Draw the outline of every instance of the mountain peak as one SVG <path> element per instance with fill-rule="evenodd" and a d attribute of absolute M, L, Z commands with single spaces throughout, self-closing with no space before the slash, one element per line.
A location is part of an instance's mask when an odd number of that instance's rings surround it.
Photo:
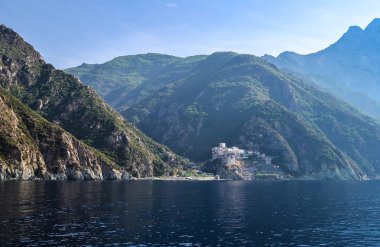
<path fill-rule="evenodd" d="M 371 21 L 365 29 L 365 31 L 375 31 L 375 30 L 380 32 L 380 18 L 376 18 L 372 21 Z"/>
<path fill-rule="evenodd" d="M 350 26 L 347 31 L 348 32 L 344 33 L 342 37 L 334 44 L 330 47 L 335 47 L 336 45 L 340 46 L 341 45 L 345 45 L 343 46 L 355 44 L 361 40 L 364 33 L 362 28 L 358 26 Z"/>
<path fill-rule="evenodd" d="M 237 53 L 229 51 L 218 51 L 213 53 L 208 56 L 208 60 L 216 58 L 219 59 L 229 59 L 239 54 L 237 54 Z"/>
<path fill-rule="evenodd" d="M 0 30 L 6 29 L 7 28 L 4 24 L 0 24 Z"/>
<path fill-rule="evenodd" d="M 358 26 L 357 26 L 350 26 L 347 32 L 360 32 L 364 30 L 360 27 Z"/>
<path fill-rule="evenodd" d="M 4 25 L 4 24 L 0 24 L 0 31 L 7 29 L 11 29 L 7 27 Z"/>
<path fill-rule="evenodd" d="M 0 26 L 0 31 L 1 37 L 0 35 L 0 40 L 8 40 L 12 39 L 13 40 L 19 38 L 21 38 L 16 32 L 6 26 L 2 24 Z"/>
<path fill-rule="evenodd" d="M 347 31 L 342 37 L 343 38 L 347 37 L 351 37 L 356 36 L 362 33 L 363 31 L 363 29 L 361 27 L 357 26 L 350 26 Z"/>
<path fill-rule="evenodd" d="M 15 59 L 19 59 L 23 60 L 28 57 L 34 61 L 40 63 L 44 63 L 43 58 L 40 54 L 17 33 L 14 30 L 2 24 L 0 26 L 0 49 L 2 53 L 10 58 Z"/>

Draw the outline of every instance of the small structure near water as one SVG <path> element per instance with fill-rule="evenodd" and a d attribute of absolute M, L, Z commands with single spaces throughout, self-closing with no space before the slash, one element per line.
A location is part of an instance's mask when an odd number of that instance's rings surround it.
<path fill-rule="evenodd" d="M 254 151 L 246 150 L 235 147 L 228 148 L 226 143 L 221 143 L 216 147 L 212 148 L 212 158 L 209 164 L 213 164 L 214 174 L 219 175 L 224 178 L 243 179 L 248 180 L 256 178 L 277 179 L 281 179 L 284 174 L 281 170 L 278 165 L 272 164 L 272 157 L 270 157 L 265 154 L 258 151 Z"/>
<path fill-rule="evenodd" d="M 212 148 L 212 160 L 221 159 L 223 165 L 230 165 L 235 164 L 237 160 L 243 159 L 245 158 L 249 151 L 237 148 L 238 147 L 227 148 L 226 143 L 219 143 L 219 146 L 217 147 Z"/>

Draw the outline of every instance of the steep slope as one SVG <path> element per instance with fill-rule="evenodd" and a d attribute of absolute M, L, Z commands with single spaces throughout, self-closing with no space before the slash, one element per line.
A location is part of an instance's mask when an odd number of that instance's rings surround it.
<path fill-rule="evenodd" d="M 115 108 L 126 108 L 138 102 L 154 91 L 163 86 L 167 83 L 175 81 L 187 74 L 192 69 L 207 56 L 195 56 L 184 58 L 160 54 L 149 53 L 147 54 L 124 56 L 118 57 L 110 61 L 103 64 L 86 64 L 73 68 L 66 69 L 65 71 L 77 77 L 82 81 L 96 90 L 109 104 Z"/>
<path fill-rule="evenodd" d="M 58 126 L 47 121 L 0 88 L 0 180 L 11 179 L 82 179 L 90 180 L 97 179 L 120 179 L 129 175 L 99 152 L 81 142 Z"/>
<path fill-rule="evenodd" d="M 324 86 L 329 90 L 352 104 L 362 110 L 376 117 L 380 117 L 380 51 L 378 48 L 380 45 L 380 19 L 374 19 L 363 31 L 360 27 L 354 26 L 350 27 L 346 33 L 335 43 L 323 50 L 309 55 L 302 55 L 292 52 L 285 52 L 281 54 L 276 58 L 268 55 L 264 56 L 267 61 L 274 64 L 280 68 L 295 74 L 300 75 L 316 83 Z"/>
<path fill-rule="evenodd" d="M 177 156 L 165 147 L 151 140 L 126 121 L 100 98 L 97 94 L 74 77 L 56 69 L 51 65 L 45 63 L 40 55 L 16 33 L 3 25 L 0 25 L 0 85 L 32 109 L 36 111 L 50 121 L 56 123 L 79 139 L 99 150 L 106 155 L 114 162 L 123 167 L 134 176 L 143 176 L 160 175 L 168 173 L 174 173 L 185 164 L 185 160 Z"/>
<path fill-rule="evenodd" d="M 345 103 L 314 87 L 286 74 L 259 58 L 249 55 L 240 55 L 232 53 L 215 53 L 200 63 L 185 77 L 175 82 L 168 84 L 139 103 L 123 112 L 125 116 L 133 121 L 146 133 L 154 139 L 167 145 L 179 153 L 196 160 L 205 160 L 209 158 L 210 149 L 218 142 L 227 142 L 227 144 L 260 151 L 275 157 L 274 162 L 280 164 L 285 171 L 297 176 L 312 178 L 334 178 L 343 179 L 352 178 L 377 177 L 380 171 L 380 156 L 377 150 L 380 148 L 380 126 L 372 119 L 365 116 Z"/>

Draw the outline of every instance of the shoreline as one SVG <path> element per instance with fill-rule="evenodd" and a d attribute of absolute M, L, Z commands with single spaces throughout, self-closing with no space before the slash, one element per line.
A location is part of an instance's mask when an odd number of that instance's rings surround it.
<path fill-rule="evenodd" d="M 211 176 L 206 176 L 204 177 L 152 177 L 136 178 L 132 178 L 129 180 L 143 180 L 162 181 L 220 181 L 222 180 L 225 181 L 229 179 L 216 179 L 215 177 Z"/>

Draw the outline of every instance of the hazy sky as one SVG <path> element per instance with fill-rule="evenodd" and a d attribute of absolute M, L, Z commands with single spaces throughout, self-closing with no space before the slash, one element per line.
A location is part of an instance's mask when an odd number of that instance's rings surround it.
<path fill-rule="evenodd" d="M 209 54 L 216 51 L 231 51 L 261 55 L 266 53 L 274 55 L 286 50 L 302 53 L 314 52 L 324 48 L 334 42 L 353 24 L 364 28 L 374 17 L 380 17 L 380 0 L 166 0 L 22 0 L 0 0 L 0 23 L 7 25 L 19 33 L 38 50 L 40 51 L 46 60 L 60 69 L 79 65 L 83 62 L 90 63 L 101 63 L 121 55 L 155 52 L 183 56 L 198 54 Z"/>

